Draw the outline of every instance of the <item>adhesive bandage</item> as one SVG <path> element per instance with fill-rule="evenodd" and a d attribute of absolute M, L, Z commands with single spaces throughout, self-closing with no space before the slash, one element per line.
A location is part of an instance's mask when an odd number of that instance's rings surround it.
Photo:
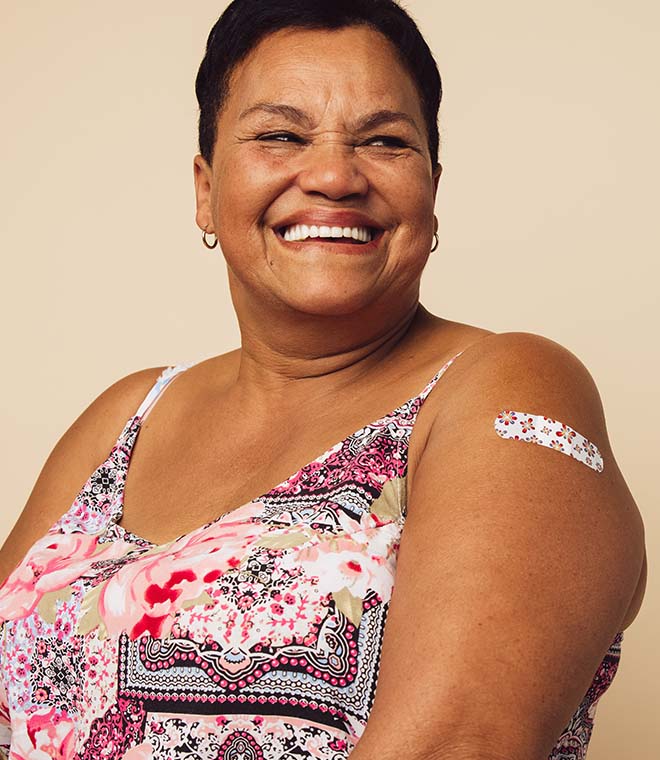
<path fill-rule="evenodd" d="M 494 422 L 495 430 L 498 435 L 504 439 L 519 440 L 547 447 L 559 451 L 572 457 L 598 472 L 602 472 L 604 468 L 603 459 L 597 447 L 572 428 L 560 422 L 544 416 L 509 410 L 504 410 L 497 415 Z"/>

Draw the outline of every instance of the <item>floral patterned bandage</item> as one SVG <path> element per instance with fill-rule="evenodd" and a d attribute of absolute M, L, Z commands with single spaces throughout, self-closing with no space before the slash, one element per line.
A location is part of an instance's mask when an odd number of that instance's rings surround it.
<path fill-rule="evenodd" d="M 504 410 L 497 415 L 494 422 L 495 432 L 504 439 L 519 440 L 544 446 L 567 454 L 598 472 L 602 472 L 604 468 L 603 458 L 598 448 L 579 433 L 567 425 L 542 415 L 537 415 L 509 410 Z"/>

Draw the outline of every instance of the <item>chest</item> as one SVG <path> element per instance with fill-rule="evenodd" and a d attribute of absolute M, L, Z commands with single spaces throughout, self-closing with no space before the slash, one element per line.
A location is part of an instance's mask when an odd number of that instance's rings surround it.
<path fill-rule="evenodd" d="M 122 503 L 121 525 L 124 529 L 155 543 L 164 543 L 173 539 L 272 492 L 305 491 L 308 499 L 317 500 L 336 489 L 361 490 L 367 481 L 380 486 L 389 478 L 403 474 L 408 453 L 411 422 L 404 414 L 388 415 L 360 428 L 359 418 L 333 422 L 329 416 L 318 415 L 310 422 L 279 421 L 270 425 L 210 424 L 188 429 L 160 423 L 138 430 L 125 464 L 125 481 L 120 495 Z"/>
<path fill-rule="evenodd" d="M 93 746 L 103 699 L 112 721 L 129 707 L 140 714 L 131 724 L 130 744 L 148 741 L 156 746 L 170 726 L 171 716 L 191 715 L 189 724 L 179 719 L 178 731 L 196 737 L 200 729 L 200 715 L 224 715 L 222 723 L 209 719 L 209 741 L 216 745 L 245 727 L 245 701 L 256 704 L 267 721 L 294 715 L 302 731 L 308 723 L 324 727 L 329 744 L 337 736 L 358 736 L 366 723 L 374 694 L 384 623 L 392 588 L 402 524 L 393 487 L 403 474 L 396 439 L 385 424 L 369 427 L 320 456 L 262 499 L 163 546 L 144 547 L 120 527 L 107 523 L 105 532 L 91 531 L 90 512 L 115 503 L 110 490 L 107 500 L 99 478 L 116 469 L 117 497 L 121 492 L 121 473 L 137 432 L 134 425 L 113 457 L 93 474 L 59 529 L 32 550 L 27 561 L 40 569 L 39 578 L 21 572 L 0 596 L 9 611 L 1 658 L 9 675 L 6 711 L 20 719 L 23 704 L 31 703 L 34 694 L 64 705 L 80 747 Z M 19 680 L 12 675 L 27 663 L 33 676 Z M 63 661 L 66 666 L 54 682 L 52 673 Z M 169 757 L 166 743 L 154 757 Z M 374 451 L 380 451 L 383 459 L 374 463 Z M 157 725 L 154 737 L 144 732 Z M 117 694 L 117 706 L 107 702 Z M 15 609 L 18 598 L 25 609 Z"/>

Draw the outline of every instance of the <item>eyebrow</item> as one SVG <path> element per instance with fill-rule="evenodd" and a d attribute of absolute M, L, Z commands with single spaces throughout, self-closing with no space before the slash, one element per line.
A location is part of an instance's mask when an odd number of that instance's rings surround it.
<path fill-rule="evenodd" d="M 393 123 L 402 122 L 407 123 L 419 132 L 419 129 L 415 121 L 407 114 L 403 112 L 384 109 L 380 110 L 368 115 L 358 124 L 358 131 L 366 131 L 377 128 L 381 126 Z"/>
<path fill-rule="evenodd" d="M 310 115 L 300 109 L 287 104 L 268 102 L 260 102 L 242 111 L 238 120 L 243 120 L 256 113 L 260 112 L 283 117 L 288 120 L 308 128 L 313 127 L 313 121 Z M 355 131 L 360 132 L 368 131 L 391 123 L 404 122 L 411 126 L 419 133 L 419 128 L 414 119 L 404 112 L 386 109 L 381 109 L 365 116 L 357 123 Z"/>

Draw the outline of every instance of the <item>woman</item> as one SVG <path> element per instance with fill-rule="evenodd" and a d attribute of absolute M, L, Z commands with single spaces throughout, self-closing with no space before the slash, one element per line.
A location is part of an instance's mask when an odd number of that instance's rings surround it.
<path fill-rule="evenodd" d="M 2 553 L 2 705 L 5 755 L 17 758 L 353 758 L 357 760 L 585 757 L 597 701 L 615 675 L 623 632 L 638 613 L 645 582 L 644 532 L 637 509 L 612 455 L 597 390 L 581 362 L 559 345 L 527 333 L 500 334 L 432 316 L 419 303 L 419 283 L 429 253 L 437 244 L 434 202 L 439 178 L 437 116 L 441 90 L 435 62 L 411 19 L 391 0 L 345 2 L 235 0 L 213 28 L 196 82 L 200 109 L 200 154 L 194 158 L 197 222 L 209 247 L 221 244 L 241 333 L 241 349 L 189 366 L 143 370 L 113 385 L 87 409 L 58 443 Z"/>

